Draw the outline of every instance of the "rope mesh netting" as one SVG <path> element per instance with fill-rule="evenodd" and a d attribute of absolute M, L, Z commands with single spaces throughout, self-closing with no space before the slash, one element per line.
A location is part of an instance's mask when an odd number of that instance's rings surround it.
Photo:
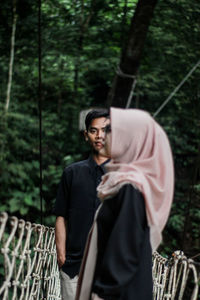
<path fill-rule="evenodd" d="M 0 299 L 5 300 L 9 299 L 16 300 L 47 299 L 49 300 L 60 299 L 60 293 L 59 272 L 57 264 L 54 229 L 37 224 L 31 224 L 15 217 L 10 217 L 5 213 L 0 213 L 0 244 L 1 248 L 0 263 L 0 277 L 1 281 L 0 288 Z"/>
<path fill-rule="evenodd" d="M 61 299 L 60 294 L 59 272 L 57 264 L 54 229 L 45 226 L 24 221 L 13 216 L 8 217 L 7 213 L 0 213 L 0 244 L 1 248 L 0 259 L 0 299 L 5 300 L 9 299 L 16 300 L 42 300 L 40 299 L 56 300 Z M 182 251 L 175 251 L 171 259 L 166 259 L 156 252 L 153 255 L 153 270 L 154 292 L 154 300 L 177 300 L 194 300 L 198 299 L 198 295 L 199 279 L 196 266 L 194 261 L 185 257 Z"/>

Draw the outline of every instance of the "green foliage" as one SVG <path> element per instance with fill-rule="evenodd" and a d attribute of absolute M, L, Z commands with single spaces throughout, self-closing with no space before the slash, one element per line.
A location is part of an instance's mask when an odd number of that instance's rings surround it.
<path fill-rule="evenodd" d="M 55 221 L 52 212 L 58 185 L 63 169 L 66 165 L 86 157 L 89 149 L 78 131 L 78 120 L 80 111 L 91 106 L 104 106 L 108 92 L 112 84 L 116 67 L 119 62 L 122 48 L 127 39 L 131 20 L 137 1 L 127 1 L 92 1 L 48 0 L 42 3 L 42 166 L 44 223 L 53 226 Z M 39 129 L 38 94 L 38 9 L 36 1 L 17 1 L 17 9 L 18 19 L 17 23 L 14 68 L 10 108 L 6 117 L 4 111 L 8 72 L 10 39 L 12 26 L 12 1 L 2 0 L 0 16 L 3 26 L 0 27 L 0 89 L 1 93 L 0 108 L 0 185 L 1 211 L 5 211 L 34 222 L 40 222 Z M 200 131 L 199 114 L 200 108 L 199 89 L 200 67 L 194 73 L 158 116 L 157 120 L 165 129 L 168 134 L 174 155 L 176 180 L 174 201 L 170 218 L 164 233 L 164 239 L 160 249 L 164 253 L 168 254 L 175 249 L 184 247 L 189 255 L 196 254 L 199 248 L 199 202 L 200 192 L 199 169 L 199 149 Z M 148 34 L 139 72 L 137 84 L 131 107 L 138 106 L 153 114 L 199 59 L 200 35 L 200 4 L 198 0 L 162 1 L 158 2 Z"/>
<path fill-rule="evenodd" d="M 174 202 L 172 209 L 171 215 L 164 233 L 164 243 L 171 249 L 180 248 L 190 255 L 198 252 L 199 244 L 197 236 L 200 235 L 199 222 L 196 217 L 199 210 L 199 192 L 197 187 L 196 193 L 190 193 L 194 186 L 198 186 L 200 178 L 199 146 L 200 136 L 200 132 L 199 113 L 200 109 L 199 88 L 200 68 L 199 66 L 193 74 L 156 118 L 163 126 L 167 132 L 172 146 L 175 163 L 175 172 L 176 180 Z M 198 1 L 183 1 L 179 2 L 169 1 L 160 1 L 155 11 L 155 15 L 148 34 L 146 46 L 144 50 L 136 94 L 139 99 L 140 107 L 148 110 L 154 113 L 197 62 L 199 59 L 199 36 L 196 35 L 199 30 L 198 24 L 200 20 L 199 16 L 200 6 Z"/>

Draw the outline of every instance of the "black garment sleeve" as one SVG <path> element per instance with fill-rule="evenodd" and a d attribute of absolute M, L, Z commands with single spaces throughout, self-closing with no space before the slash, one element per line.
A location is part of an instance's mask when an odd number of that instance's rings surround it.
<path fill-rule="evenodd" d="M 70 193 L 70 188 L 72 177 L 72 171 L 70 167 L 67 167 L 64 171 L 62 175 L 60 183 L 58 189 L 56 200 L 53 212 L 57 216 L 63 216 L 63 217 L 67 218 L 67 212 L 69 207 Z"/>
<path fill-rule="evenodd" d="M 103 205 L 99 213 L 99 220 L 97 219 L 100 235 L 104 238 L 105 248 L 102 253 L 97 253 L 100 257 L 100 263 L 96 270 L 93 286 L 93 291 L 99 295 L 102 299 L 120 299 L 120 289 L 130 283 L 130 282 L 136 274 L 141 258 L 141 251 L 143 246 L 144 232 L 147 225 L 144 201 L 142 194 L 131 185 L 130 184 L 124 186 L 120 191 L 117 196 L 112 199 L 105 200 Z M 105 227 L 106 220 L 104 220 L 104 228 L 101 227 L 101 222 L 104 219 L 108 219 L 108 217 L 113 218 L 111 229 Z M 101 241 L 98 239 L 98 252 L 99 249 Z M 108 235 L 106 243 L 104 235 Z"/>

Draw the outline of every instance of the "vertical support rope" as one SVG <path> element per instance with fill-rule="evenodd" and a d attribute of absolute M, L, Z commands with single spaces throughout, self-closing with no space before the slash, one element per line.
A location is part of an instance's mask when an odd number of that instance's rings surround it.
<path fill-rule="evenodd" d="M 42 45 L 41 18 L 41 1 L 43 0 L 38 0 L 38 98 L 39 118 L 39 155 L 40 175 L 40 222 L 42 226 L 43 224 L 43 182 L 42 163 L 42 69 L 41 71 L 42 63 Z M 41 297 L 42 295 L 41 300 L 46 300 L 45 283 L 44 272 L 45 266 L 44 253 L 42 258 L 41 256 L 41 277 L 40 281 Z"/>
<path fill-rule="evenodd" d="M 42 168 L 42 100 L 41 85 L 42 81 L 41 66 L 41 0 L 38 0 L 38 98 L 39 118 L 39 154 L 40 174 L 40 208 L 41 216 L 40 214 L 41 219 L 40 223 L 43 224 L 43 193 L 42 189 L 43 185 Z"/>

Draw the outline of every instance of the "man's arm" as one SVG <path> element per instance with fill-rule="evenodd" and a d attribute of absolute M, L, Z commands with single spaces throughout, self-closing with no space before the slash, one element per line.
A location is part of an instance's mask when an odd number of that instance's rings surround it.
<path fill-rule="evenodd" d="M 65 261 L 66 257 L 66 244 L 67 234 L 66 221 L 64 217 L 60 216 L 59 215 L 56 219 L 55 230 L 55 238 L 57 254 L 57 259 L 59 267 L 61 268 Z"/>

